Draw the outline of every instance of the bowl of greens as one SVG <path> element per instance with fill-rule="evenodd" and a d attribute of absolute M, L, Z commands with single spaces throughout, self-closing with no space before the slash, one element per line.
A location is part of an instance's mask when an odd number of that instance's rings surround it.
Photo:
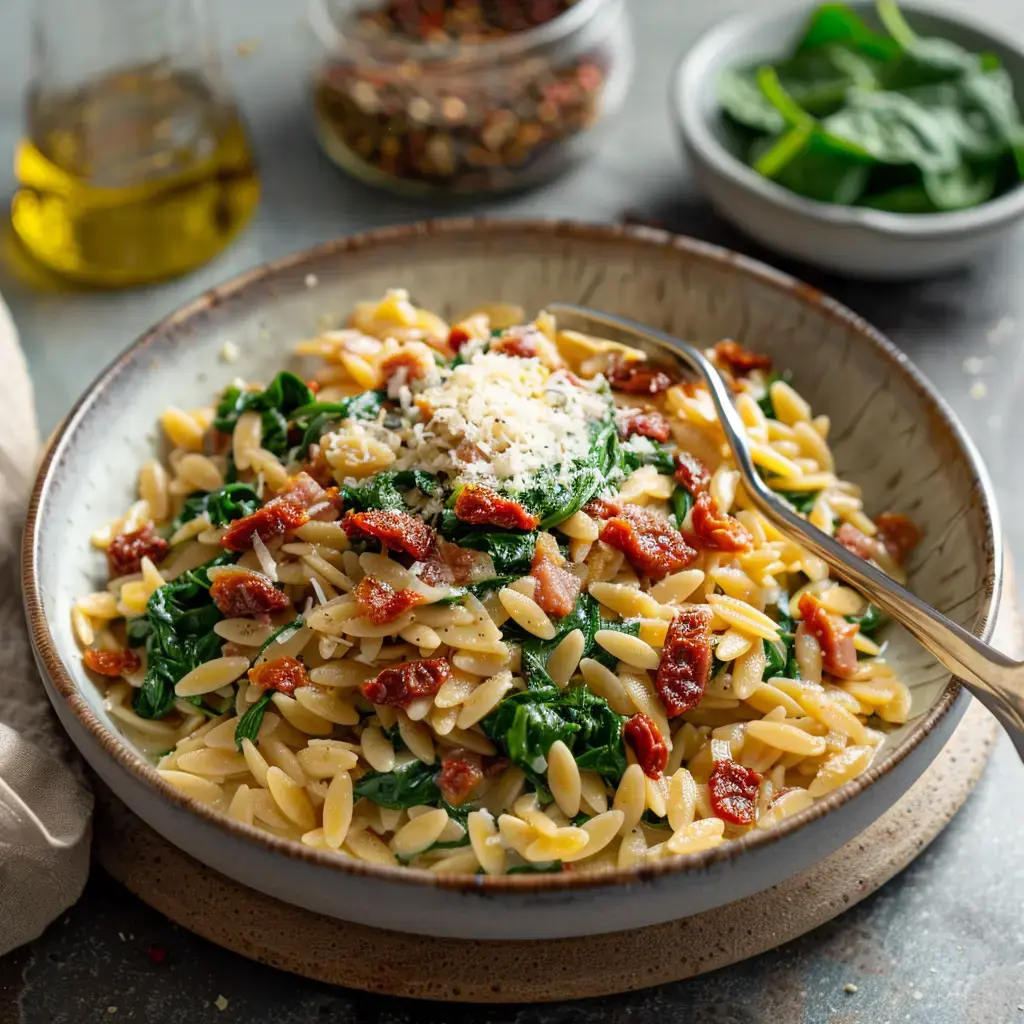
<path fill-rule="evenodd" d="M 719 213 L 760 242 L 783 253 L 840 273 L 891 279 L 923 276 L 961 266 L 1015 227 L 1024 212 L 1024 131 L 1018 99 L 1024 96 L 1024 52 L 997 31 L 982 27 L 958 14 L 897 7 L 895 0 L 881 0 L 876 4 L 828 4 L 730 19 L 706 34 L 684 57 L 673 80 L 673 99 L 683 143 L 699 183 Z"/>

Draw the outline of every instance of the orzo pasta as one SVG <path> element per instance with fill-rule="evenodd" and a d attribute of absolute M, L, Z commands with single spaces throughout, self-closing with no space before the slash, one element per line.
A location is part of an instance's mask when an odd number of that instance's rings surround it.
<path fill-rule="evenodd" d="M 448 326 L 395 291 L 357 308 L 350 325 L 298 345 L 309 378 L 282 371 L 265 386 L 236 382 L 208 409 L 169 408 L 162 418 L 168 457 L 141 467 L 138 503 L 91 538 L 109 559 L 110 584 L 76 602 L 72 616 L 86 666 L 105 687 L 112 715 L 168 782 L 241 822 L 340 856 L 461 873 L 608 869 L 703 850 L 798 812 L 868 768 L 889 727 L 909 716 L 910 695 L 885 659 L 878 612 L 749 507 L 705 389 L 618 343 L 558 329 L 550 316 L 491 331 L 486 307 Z M 895 514 L 865 515 L 857 486 L 838 479 L 828 444 L 829 425 L 762 356 L 725 340 L 709 351 L 730 382 L 760 470 L 785 500 L 851 549 L 897 577 L 918 536 L 910 520 Z"/>

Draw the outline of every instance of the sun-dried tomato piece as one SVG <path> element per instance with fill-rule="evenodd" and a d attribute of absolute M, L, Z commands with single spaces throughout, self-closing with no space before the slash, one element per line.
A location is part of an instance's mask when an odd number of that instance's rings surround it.
<path fill-rule="evenodd" d="M 107 550 L 107 555 L 110 572 L 112 578 L 140 572 L 142 558 L 147 557 L 155 564 L 162 560 L 168 549 L 168 542 L 157 534 L 151 523 L 137 530 L 116 535 Z"/>
<path fill-rule="evenodd" d="M 711 617 L 710 610 L 703 606 L 695 606 L 678 611 L 668 629 L 656 678 L 656 687 L 668 717 L 673 718 L 697 706 L 703 695 L 710 677 L 712 658 L 709 626 Z"/>
<path fill-rule="evenodd" d="M 98 674 L 109 677 L 117 677 L 137 671 L 141 665 L 141 660 L 135 652 L 129 649 L 101 649 L 87 648 L 83 653 L 83 660 L 87 668 Z"/>
<path fill-rule="evenodd" d="M 661 443 L 667 442 L 671 435 L 669 423 L 665 416 L 656 410 L 630 410 L 618 418 L 618 431 L 621 438 L 626 439 L 634 435 L 642 436 Z"/>
<path fill-rule="evenodd" d="M 752 352 L 733 340 L 724 340 L 717 343 L 714 349 L 716 357 L 720 363 L 724 364 L 735 377 L 744 376 L 756 369 L 770 371 L 773 365 L 771 357 L 765 354 Z"/>
<path fill-rule="evenodd" d="M 892 558 L 898 563 L 902 565 L 920 541 L 922 536 L 920 529 L 909 517 L 900 514 L 882 513 L 874 520 L 878 528 L 878 537 Z"/>
<path fill-rule="evenodd" d="M 405 350 L 397 352 L 387 357 L 381 361 L 379 368 L 383 380 L 388 381 L 400 370 L 406 370 L 406 381 L 415 381 L 427 376 L 431 368 L 424 357 L 417 352 Z"/>
<path fill-rule="evenodd" d="M 323 450 L 317 441 L 308 446 L 307 458 L 302 467 L 302 472 L 309 476 L 320 486 L 325 488 L 334 483 L 333 470 L 327 461 Z"/>
<path fill-rule="evenodd" d="M 559 551 L 557 541 L 550 533 L 539 533 L 531 568 L 531 575 L 536 581 L 534 599 L 547 614 L 559 617 L 565 616 L 573 610 L 583 582 L 565 567 L 565 560 Z"/>
<path fill-rule="evenodd" d="M 275 587 L 265 576 L 248 570 L 235 567 L 225 567 L 218 572 L 210 587 L 210 594 L 221 613 L 227 617 L 248 617 L 268 614 L 289 607 L 291 602 L 283 592 Z"/>
<path fill-rule="evenodd" d="M 251 515 L 236 520 L 229 525 L 220 542 L 221 546 L 228 550 L 239 552 L 251 550 L 253 546 L 253 538 L 257 536 L 265 543 L 274 538 L 296 529 L 308 522 L 310 517 L 306 508 L 283 498 L 275 498 Z"/>
<path fill-rule="evenodd" d="M 616 356 L 612 361 L 607 373 L 607 377 L 613 390 L 634 394 L 654 395 L 664 392 L 678 380 L 678 374 L 671 368 L 641 360 L 628 360 Z"/>
<path fill-rule="evenodd" d="M 462 346 L 471 340 L 471 334 L 463 327 L 459 325 L 454 325 L 450 329 L 447 341 L 448 346 L 453 352 L 458 353 Z"/>
<path fill-rule="evenodd" d="M 753 537 L 739 521 L 730 515 L 721 512 L 714 498 L 706 491 L 697 496 L 691 512 L 691 521 L 694 537 L 702 546 L 728 552 L 747 551 L 753 546 Z"/>
<path fill-rule="evenodd" d="M 465 522 L 478 525 L 492 525 L 504 529 L 534 530 L 537 526 L 540 520 L 519 503 L 503 496 L 490 488 L 474 485 L 467 485 L 460 491 L 454 506 L 455 516 Z"/>
<path fill-rule="evenodd" d="M 248 678 L 252 684 L 263 690 L 272 690 L 291 696 L 297 688 L 308 685 L 310 680 L 302 662 L 292 656 L 282 656 L 252 667 L 248 672 Z"/>
<path fill-rule="evenodd" d="M 435 694 L 452 675 L 448 661 L 443 658 L 410 661 L 386 668 L 375 678 L 361 684 L 360 689 L 364 697 L 375 705 L 387 705 L 405 708 L 418 698 Z"/>
<path fill-rule="evenodd" d="M 508 332 L 493 341 L 488 351 L 512 357 L 525 358 L 534 358 L 538 356 L 539 350 L 537 339 L 538 331 L 521 330 Z"/>
<path fill-rule="evenodd" d="M 653 579 L 660 579 L 689 565 L 697 557 L 697 553 L 670 523 L 635 505 L 625 503 L 617 514 L 606 520 L 601 530 L 600 540 L 623 552 L 636 571 Z"/>
<path fill-rule="evenodd" d="M 668 748 L 656 723 L 647 714 L 637 713 L 627 720 L 623 729 L 623 737 L 633 750 L 644 773 L 651 778 L 658 778 L 663 772 L 667 764 L 668 756 Z"/>
<path fill-rule="evenodd" d="M 434 546 L 434 536 L 432 530 L 423 521 L 408 513 L 396 510 L 382 509 L 363 512 L 348 511 L 342 521 L 342 527 L 349 538 L 364 539 L 371 538 L 379 541 L 384 548 L 404 551 L 417 560 L 428 558 Z"/>
<path fill-rule="evenodd" d="M 429 586 L 468 585 L 492 578 L 496 575 L 492 557 L 485 552 L 472 550 L 447 541 L 438 535 L 435 539 L 435 548 L 416 570 L 420 579 Z"/>
<path fill-rule="evenodd" d="M 717 817 L 733 824 L 744 826 L 753 824 L 756 814 L 758 789 L 762 779 L 760 774 L 730 759 L 724 759 L 716 762 L 708 781 L 709 796 L 712 809 Z"/>
<path fill-rule="evenodd" d="M 677 482 L 695 497 L 707 490 L 711 477 L 710 471 L 699 458 L 688 452 L 678 452 L 675 457 L 675 467 L 674 477 Z"/>
<path fill-rule="evenodd" d="M 483 769 L 485 778 L 492 778 L 499 775 L 512 765 L 512 762 L 507 758 L 501 755 L 485 755 L 483 758 Z"/>
<path fill-rule="evenodd" d="M 441 760 L 441 770 L 437 778 L 437 784 L 443 799 L 453 806 L 459 806 L 469 799 L 473 791 L 484 777 L 484 772 L 481 757 L 478 753 L 460 748 L 445 753 Z"/>
<path fill-rule="evenodd" d="M 869 560 L 875 558 L 877 553 L 877 543 L 874 539 L 869 537 L 857 527 L 847 522 L 843 522 L 836 532 L 835 539 L 844 547 L 852 553 L 864 559 Z"/>
<path fill-rule="evenodd" d="M 394 620 L 410 608 L 422 602 L 424 598 L 419 593 L 407 588 L 397 591 L 387 583 L 373 576 L 364 576 L 353 593 L 359 613 L 377 626 Z"/>
<path fill-rule="evenodd" d="M 611 501 L 601 498 L 596 498 L 589 502 L 584 508 L 584 512 L 590 517 L 599 521 L 605 521 L 621 514 L 623 507 L 621 503 Z"/>
<path fill-rule="evenodd" d="M 798 607 L 803 620 L 802 626 L 816 638 L 821 649 L 823 668 L 832 675 L 841 678 L 848 678 L 857 672 L 857 654 L 853 639 L 859 628 L 857 624 L 840 620 L 829 614 L 813 594 L 804 592 L 799 601 Z"/>

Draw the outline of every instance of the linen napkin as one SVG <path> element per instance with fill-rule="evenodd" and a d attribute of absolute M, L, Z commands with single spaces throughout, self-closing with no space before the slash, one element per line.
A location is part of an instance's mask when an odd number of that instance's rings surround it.
<path fill-rule="evenodd" d="M 4 369 L 0 418 L 0 955 L 40 935 L 46 926 L 80 897 L 88 872 L 92 799 L 48 701 L 33 660 L 22 605 L 20 578 L 20 547 L 27 504 L 40 452 L 31 385 L 10 313 L 0 299 L 0 365 Z"/>

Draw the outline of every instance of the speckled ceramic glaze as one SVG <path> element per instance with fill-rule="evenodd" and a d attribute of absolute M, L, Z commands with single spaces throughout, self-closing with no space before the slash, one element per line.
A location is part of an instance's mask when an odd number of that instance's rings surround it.
<path fill-rule="evenodd" d="M 897 628 L 889 632 L 891 657 L 914 693 L 914 719 L 894 734 L 867 773 L 769 832 L 757 832 L 709 851 L 621 873 L 473 877 L 374 867 L 305 848 L 221 817 L 164 782 L 118 733 L 82 666 L 69 621 L 73 598 L 105 579 L 104 561 L 88 544 L 90 530 L 119 514 L 133 498 L 137 467 L 153 451 L 160 408 L 204 404 L 236 375 L 265 380 L 288 359 L 290 343 L 344 317 L 355 302 L 398 285 L 409 289 L 417 303 L 450 316 L 486 300 L 514 301 L 532 310 L 559 299 L 636 318 L 700 344 L 731 337 L 768 353 L 794 373 L 795 385 L 816 410 L 832 417 L 831 443 L 841 474 L 863 485 L 867 509 L 908 512 L 926 533 L 911 563 L 911 584 L 927 601 L 986 639 L 996 611 L 1001 580 L 999 533 L 987 478 L 976 454 L 951 414 L 907 360 L 862 320 L 808 286 L 731 252 L 659 232 L 529 222 L 447 221 L 350 238 L 266 266 L 211 292 L 152 329 L 99 378 L 69 416 L 46 456 L 30 508 L 24 554 L 24 583 L 31 633 L 47 690 L 62 721 L 87 760 L 121 799 L 158 832 L 200 860 L 248 886 L 331 916 L 408 932 L 479 939 L 550 938 L 629 929 L 704 911 L 775 884 L 830 854 L 887 809 L 922 772 L 951 733 L 969 699 L 942 669 Z M 243 353 L 235 366 L 222 363 L 219 352 L 230 339 Z"/>

